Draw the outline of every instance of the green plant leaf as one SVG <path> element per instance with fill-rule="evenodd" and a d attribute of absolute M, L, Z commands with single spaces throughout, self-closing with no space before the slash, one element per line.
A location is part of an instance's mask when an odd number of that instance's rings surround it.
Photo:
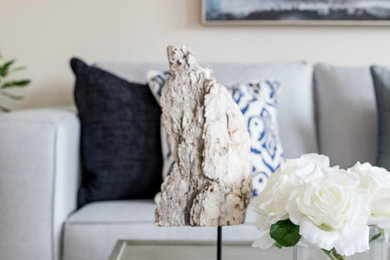
<path fill-rule="evenodd" d="M 293 223 L 288 219 L 284 220 L 282 220 L 270 226 L 270 236 L 276 241 L 278 245 L 286 247 L 290 247 L 296 245 L 302 236 L 299 233 L 299 226 L 298 226 Z"/>
<path fill-rule="evenodd" d="M 19 71 L 22 71 L 27 69 L 28 68 L 24 66 L 21 66 L 13 68 L 8 71 L 7 76 L 9 76 Z"/>
<path fill-rule="evenodd" d="M 1 95 L 5 96 L 14 100 L 22 100 L 23 98 L 23 96 L 16 95 L 3 91 L 2 90 Z"/>
<path fill-rule="evenodd" d="M 3 83 L 0 88 L 5 89 L 5 88 L 20 87 L 24 87 L 31 83 L 31 80 L 21 80 L 17 81 L 11 81 Z"/>
<path fill-rule="evenodd" d="M 10 109 L 9 109 L 5 107 L 0 105 L 0 111 L 5 112 L 10 112 Z"/>
<path fill-rule="evenodd" d="M 276 241 L 274 245 L 278 248 L 281 249 L 283 246 L 277 242 Z"/>
<path fill-rule="evenodd" d="M 12 69 L 10 70 L 12 71 L 16 71 L 14 72 L 19 71 L 25 70 L 28 68 L 25 66 L 19 66 L 17 67 L 16 67 Z"/>
<path fill-rule="evenodd" d="M 8 75 L 9 68 L 13 65 L 11 64 L 14 64 L 16 60 L 13 60 L 6 62 L 4 65 L 0 66 L 0 75 L 4 77 Z"/>

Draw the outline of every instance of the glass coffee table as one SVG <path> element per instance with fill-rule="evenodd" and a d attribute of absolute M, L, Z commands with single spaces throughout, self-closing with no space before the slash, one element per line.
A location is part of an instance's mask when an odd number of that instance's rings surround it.
<path fill-rule="evenodd" d="M 216 260 L 216 245 L 215 241 L 165 241 L 143 240 L 119 240 L 116 245 L 109 260 L 195 260 Z M 270 248 L 272 249 L 264 250 L 256 249 L 251 247 L 252 242 L 223 242 L 222 253 L 222 260 L 257 260 L 261 259 L 274 260 L 291 260 L 293 255 L 293 248 L 286 249 Z"/>

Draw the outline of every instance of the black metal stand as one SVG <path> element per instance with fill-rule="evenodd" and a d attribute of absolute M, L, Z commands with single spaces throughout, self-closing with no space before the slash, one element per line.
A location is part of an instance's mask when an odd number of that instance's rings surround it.
<path fill-rule="evenodd" d="M 217 228 L 217 260 L 222 260 L 222 228 L 223 227 L 219 226 Z"/>

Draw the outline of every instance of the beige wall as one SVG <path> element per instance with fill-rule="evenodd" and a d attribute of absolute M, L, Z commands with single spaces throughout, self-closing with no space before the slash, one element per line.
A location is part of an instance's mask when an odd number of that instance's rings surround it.
<path fill-rule="evenodd" d="M 232 61 L 251 62 L 307 60 L 312 62 L 321 61 L 344 65 L 390 64 L 390 27 L 272 27 L 263 26 L 241 27 L 205 27 L 200 24 L 200 0 L 39 0 L 0 0 L 0 47 L 6 58 L 17 57 L 20 64 L 27 65 L 30 69 L 23 74 L 33 79 L 33 84 L 23 92 L 26 96 L 25 100 L 19 103 L 13 102 L 10 106 L 20 108 L 72 104 L 72 91 L 73 77 L 68 65 L 69 58 L 74 55 L 82 57 L 89 62 L 100 60 L 125 61 L 165 61 L 165 45 L 186 43 L 191 46 L 200 61 Z"/>

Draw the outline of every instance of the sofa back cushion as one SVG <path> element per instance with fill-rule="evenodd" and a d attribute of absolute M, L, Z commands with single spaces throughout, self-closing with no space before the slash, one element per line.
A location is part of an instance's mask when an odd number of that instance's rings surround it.
<path fill-rule="evenodd" d="M 376 96 L 377 103 L 378 117 L 378 144 L 377 165 L 386 168 L 388 171 L 390 168 L 390 68 L 378 66 L 372 66 L 370 69 L 373 78 Z"/>
<path fill-rule="evenodd" d="M 280 136 L 286 158 L 292 158 L 297 157 L 304 153 L 314 152 L 318 152 L 315 128 L 312 83 L 312 74 L 313 70 L 312 65 L 300 62 L 295 63 L 280 63 L 258 64 L 222 63 L 211 63 L 206 65 L 212 68 L 216 76 L 223 84 L 230 85 L 241 82 L 245 82 L 253 80 L 275 79 L 279 81 L 282 89 L 279 94 L 278 112 L 280 131 Z M 168 64 L 138 63 L 118 63 L 100 62 L 96 65 L 105 69 L 121 77 L 134 82 L 146 83 L 146 75 L 149 70 L 168 70 Z"/>
<path fill-rule="evenodd" d="M 317 64 L 314 71 L 315 89 L 315 97 L 317 104 L 318 130 L 320 152 L 330 157 L 331 165 L 339 165 L 342 167 L 350 167 L 358 161 L 365 162 L 375 163 L 377 151 L 377 120 L 375 94 L 371 75 L 368 67 L 339 67 L 326 64 Z"/>

